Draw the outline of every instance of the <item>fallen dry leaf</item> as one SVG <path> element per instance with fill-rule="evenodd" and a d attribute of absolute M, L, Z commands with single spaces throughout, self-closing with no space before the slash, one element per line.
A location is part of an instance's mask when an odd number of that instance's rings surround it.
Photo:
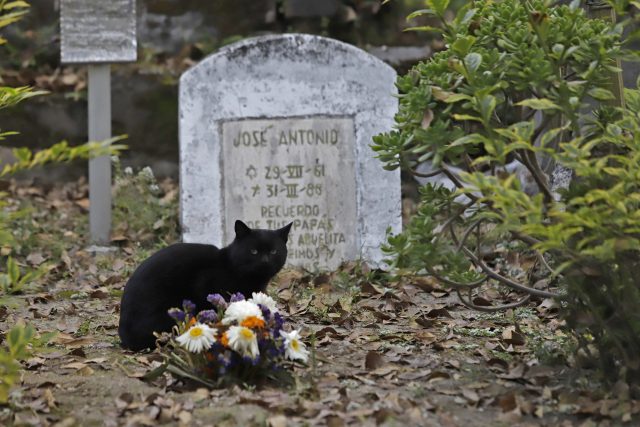
<path fill-rule="evenodd" d="M 63 333 L 58 333 L 54 341 L 55 343 L 61 344 L 65 346 L 65 348 L 72 349 L 87 346 L 92 344 L 96 341 L 90 337 L 84 337 L 76 338 L 70 335 Z"/>
<path fill-rule="evenodd" d="M 28 263 L 32 265 L 33 266 L 38 266 L 44 262 L 46 260 L 40 252 L 36 252 L 28 255 L 26 259 Z"/>
<path fill-rule="evenodd" d="M 449 318 L 453 318 L 449 312 L 444 308 L 437 308 L 431 310 L 427 313 L 427 317 L 432 318 L 445 317 Z"/>
<path fill-rule="evenodd" d="M 80 362 L 74 362 L 63 365 L 62 364 L 62 368 L 72 369 L 76 369 L 76 370 L 87 367 L 88 365 L 84 363 Z"/>
<path fill-rule="evenodd" d="M 500 374 L 496 375 L 500 378 L 505 379 L 515 380 L 524 378 L 525 369 L 526 371 L 526 366 L 523 364 L 516 364 L 515 366 L 511 367 L 511 368 L 507 374 Z"/>
<path fill-rule="evenodd" d="M 502 335 L 503 341 L 508 344 L 517 346 L 520 345 L 524 345 L 526 341 L 524 335 L 516 330 L 516 326 L 509 326 L 503 330 Z"/>
<path fill-rule="evenodd" d="M 467 388 L 464 387 L 460 390 L 462 390 L 462 394 L 465 399 L 470 403 L 475 404 L 479 402 L 480 398 L 478 394 L 474 390 Z"/>
<path fill-rule="evenodd" d="M 497 405 L 501 408 L 502 412 L 509 412 L 517 408 L 517 403 L 515 393 L 511 392 L 498 397 L 496 400 Z"/>
<path fill-rule="evenodd" d="M 267 426 L 270 427 L 287 427 L 288 424 L 286 416 L 282 415 L 276 415 L 267 419 Z"/>
<path fill-rule="evenodd" d="M 366 355 L 364 365 L 365 369 L 371 371 L 383 367 L 386 363 L 385 359 L 380 353 L 373 351 L 369 351 Z"/>

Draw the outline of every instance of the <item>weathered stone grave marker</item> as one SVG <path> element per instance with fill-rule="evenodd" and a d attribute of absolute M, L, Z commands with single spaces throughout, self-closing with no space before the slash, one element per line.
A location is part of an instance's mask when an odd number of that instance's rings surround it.
<path fill-rule="evenodd" d="M 226 245 L 234 238 L 233 225 L 236 219 L 245 220 L 250 227 L 274 229 L 293 221 L 289 244 L 288 264 L 313 269 L 333 269 L 346 260 L 363 259 L 376 266 L 383 259 L 380 249 L 389 226 L 396 233 L 401 227 L 400 175 L 398 171 L 386 172 L 369 147 L 373 135 L 391 129 L 397 106 L 394 83 L 396 75 L 393 69 L 360 49 L 337 41 L 316 36 L 290 34 L 252 39 L 232 45 L 209 57 L 183 75 L 180 84 L 181 219 L 184 241 Z"/>
<path fill-rule="evenodd" d="M 88 64 L 88 123 L 90 141 L 101 141 L 111 138 L 111 110 L 110 63 L 135 61 L 137 57 L 135 0 L 61 0 L 61 62 L 68 64 Z M 90 228 L 92 241 L 103 244 L 109 242 L 111 223 L 111 165 L 109 156 L 103 156 L 89 160 L 90 208 Z"/>

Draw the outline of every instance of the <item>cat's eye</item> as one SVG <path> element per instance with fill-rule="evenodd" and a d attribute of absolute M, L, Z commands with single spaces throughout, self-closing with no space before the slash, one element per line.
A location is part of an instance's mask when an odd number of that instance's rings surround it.
<path fill-rule="evenodd" d="M 270 252 L 271 255 L 275 255 L 277 252 L 277 250 L 276 249 L 272 249 Z"/>
<path fill-rule="evenodd" d="M 250 252 L 252 255 L 256 255 L 258 254 L 258 250 L 256 249 L 251 249 Z"/>

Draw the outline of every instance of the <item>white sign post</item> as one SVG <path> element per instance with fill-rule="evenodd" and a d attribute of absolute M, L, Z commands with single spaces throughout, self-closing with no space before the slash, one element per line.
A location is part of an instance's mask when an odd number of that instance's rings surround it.
<path fill-rule="evenodd" d="M 61 62 L 67 64 L 88 64 L 88 136 L 90 141 L 101 141 L 111 138 L 111 109 L 110 64 L 117 62 L 135 62 L 137 57 L 135 0 L 61 0 Z M 90 212 L 90 228 L 92 241 L 99 244 L 109 243 L 111 224 L 111 167 L 109 155 L 89 160 Z"/>

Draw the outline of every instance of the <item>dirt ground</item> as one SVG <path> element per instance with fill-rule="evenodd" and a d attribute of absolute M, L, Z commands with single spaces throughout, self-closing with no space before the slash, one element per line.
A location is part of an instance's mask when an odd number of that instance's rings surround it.
<path fill-rule="evenodd" d="M 292 270 L 282 271 L 269 288 L 291 327 L 300 327 L 309 346 L 314 341 L 317 364 L 295 371 L 296 385 L 288 387 L 209 389 L 195 387 L 167 374 L 149 382 L 142 377 L 161 363 L 158 353 L 133 353 L 120 349 L 117 331 L 119 301 L 123 286 L 137 264 L 156 249 L 176 237 L 168 227 L 174 219 L 162 216 L 144 231 L 131 221 L 116 222 L 111 252 L 96 252 L 80 237 L 86 234 L 86 185 L 82 182 L 55 186 L 9 185 L 9 208 L 32 208 L 28 215 L 15 220 L 16 247 L 3 249 L 3 254 L 12 253 L 24 269 L 47 265 L 48 275 L 16 295 L 0 295 L 0 329 L 2 333 L 21 320 L 34 326 L 40 334 L 56 332 L 48 344 L 36 349 L 25 363 L 22 381 L 14 389 L 8 406 L 0 407 L 0 425 L 115 426 L 124 425 L 325 426 L 602 426 L 640 423 L 640 402 L 630 399 L 627 385 L 618 382 L 609 392 L 600 383 L 596 372 L 581 365 L 570 338 L 564 334 L 558 312 L 552 300 L 534 300 L 529 306 L 503 313 L 489 314 L 469 310 L 459 303 L 456 295 L 429 278 L 395 278 L 359 265 L 348 265 L 335 272 L 321 274 Z M 170 207 L 176 196 L 175 184 L 166 181 L 158 198 Z M 483 297 L 505 302 L 516 297 L 497 291 Z"/>

